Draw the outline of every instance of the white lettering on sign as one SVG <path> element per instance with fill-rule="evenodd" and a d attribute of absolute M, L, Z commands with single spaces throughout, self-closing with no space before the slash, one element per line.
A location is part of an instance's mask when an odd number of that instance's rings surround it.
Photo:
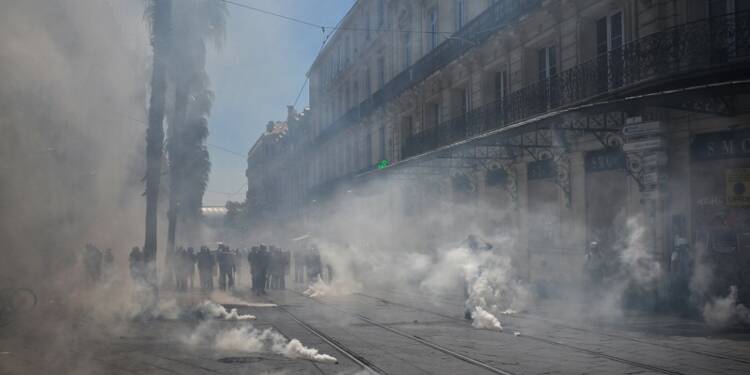
<path fill-rule="evenodd" d="M 632 152 L 648 150 L 662 148 L 664 144 L 662 138 L 655 138 L 634 142 L 630 142 L 623 145 L 622 149 L 626 152 Z"/>
<path fill-rule="evenodd" d="M 626 137 L 636 137 L 656 134 L 662 131 L 661 122 L 647 122 L 649 123 L 644 123 L 626 126 L 622 130 L 623 135 Z"/>
<path fill-rule="evenodd" d="M 642 181 L 644 185 L 654 185 L 658 184 L 659 176 L 657 172 L 649 172 L 642 175 Z"/>

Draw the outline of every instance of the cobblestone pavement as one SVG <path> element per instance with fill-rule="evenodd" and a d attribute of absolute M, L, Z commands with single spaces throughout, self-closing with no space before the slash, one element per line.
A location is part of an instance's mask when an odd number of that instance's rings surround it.
<path fill-rule="evenodd" d="M 627 316 L 614 323 L 591 322 L 584 319 L 563 319 L 550 314 L 555 309 L 538 309 L 533 312 L 501 317 L 504 332 L 474 328 L 462 319 L 463 308 L 459 299 L 428 300 L 422 296 L 392 291 L 372 291 L 350 295 L 312 299 L 292 291 L 271 291 L 267 299 L 219 300 L 258 317 L 252 322 L 223 321 L 214 323 L 213 330 L 227 330 L 251 324 L 258 329 L 272 328 L 289 339 L 297 338 L 305 345 L 337 357 L 337 365 L 289 358 L 266 349 L 247 351 L 223 348 L 204 343 L 190 344 L 201 323 L 194 319 L 165 319 L 142 322 L 119 321 L 118 327 L 103 327 L 84 319 L 64 329 L 34 330 L 29 323 L 0 328 L 0 374 L 357 374 L 365 365 L 377 372 L 389 374 L 750 374 L 750 335 L 742 332 L 714 332 L 695 322 L 668 317 Z M 255 302 L 274 302 L 277 307 L 259 305 Z M 194 294 L 191 302 L 201 301 L 205 296 Z"/>

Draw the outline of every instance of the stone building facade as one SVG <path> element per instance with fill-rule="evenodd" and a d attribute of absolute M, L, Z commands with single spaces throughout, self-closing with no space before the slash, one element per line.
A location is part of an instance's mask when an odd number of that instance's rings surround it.
<path fill-rule="evenodd" d="M 750 2 L 735 0 L 422 0 L 418 1 L 357 0 L 310 69 L 310 103 L 309 126 L 300 147 L 286 159 L 298 167 L 288 169 L 298 185 L 294 198 L 281 197 L 301 215 L 311 203 L 355 182 L 412 177 L 416 191 L 425 188 L 424 175 L 446 187 L 438 189 L 446 199 L 504 207 L 509 217 L 499 220 L 515 229 L 518 247 L 527 253 L 528 277 L 541 287 L 579 283 L 587 245 L 595 240 L 605 247 L 623 246 L 656 265 L 643 272 L 658 270 L 658 295 L 667 295 L 676 249 L 687 247 L 720 275 L 706 288 L 726 291 L 729 285 L 740 285 L 742 301 L 750 301 L 750 192 L 750 127 L 747 65 L 750 60 Z"/>

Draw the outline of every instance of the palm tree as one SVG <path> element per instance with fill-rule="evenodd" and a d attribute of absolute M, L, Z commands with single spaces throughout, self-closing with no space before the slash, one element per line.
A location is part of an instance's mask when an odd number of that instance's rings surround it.
<path fill-rule="evenodd" d="M 170 45 L 172 0 L 149 0 L 147 14 L 151 27 L 151 42 L 153 50 L 153 61 L 148 119 L 146 159 L 147 169 L 145 181 L 146 185 L 145 193 L 146 197 L 145 237 L 143 249 L 149 272 L 148 279 L 151 284 L 156 286 L 156 269 L 155 265 L 157 244 L 157 214 L 164 136 L 163 126 L 165 107 L 165 99 L 167 84 L 166 70 L 168 51 Z"/>
<path fill-rule="evenodd" d="M 210 160 L 205 144 L 208 133 L 208 118 L 213 100 L 213 93 L 208 89 L 209 81 L 205 68 L 206 62 L 206 43 L 210 40 L 217 46 L 221 45 L 224 37 L 227 12 L 226 4 L 215 0 L 180 1 L 175 8 L 175 48 L 171 56 L 173 60 L 171 77 L 174 81 L 175 91 L 174 105 L 169 116 L 170 130 L 168 147 L 170 166 L 170 207 L 168 213 L 168 248 L 174 248 L 178 216 L 193 223 L 200 215 L 200 209 L 210 170 Z"/>

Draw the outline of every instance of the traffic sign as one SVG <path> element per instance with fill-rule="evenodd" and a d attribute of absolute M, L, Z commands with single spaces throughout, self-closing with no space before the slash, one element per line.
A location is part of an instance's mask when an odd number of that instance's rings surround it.
<path fill-rule="evenodd" d="M 623 127 L 622 132 L 625 137 L 639 137 L 657 134 L 662 131 L 661 122 L 647 122 L 638 124 L 630 125 Z"/>
<path fill-rule="evenodd" d="M 650 150 L 662 148 L 664 145 L 664 141 L 660 138 L 653 138 L 640 141 L 634 142 L 625 143 L 622 148 L 624 152 L 634 152 Z"/>

